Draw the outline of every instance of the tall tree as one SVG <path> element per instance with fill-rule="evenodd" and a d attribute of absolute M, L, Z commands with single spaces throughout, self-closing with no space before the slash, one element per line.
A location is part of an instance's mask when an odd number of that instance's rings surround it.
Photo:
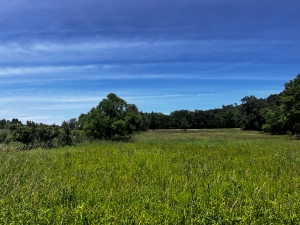
<path fill-rule="evenodd" d="M 92 137 L 96 139 L 101 139 L 124 138 L 128 138 L 136 131 L 142 129 L 141 125 L 142 123 L 142 117 L 137 108 L 134 104 L 127 104 L 127 102 L 111 92 L 106 98 L 102 100 L 96 108 L 92 108 L 88 114 L 82 114 L 79 118 L 78 124 L 80 124 L 87 135 Z"/>
<path fill-rule="evenodd" d="M 11 122 L 11 124 L 22 124 L 22 123 L 19 119 L 15 118 L 13 118 Z"/>
<path fill-rule="evenodd" d="M 190 124 L 191 126 L 192 117 L 192 113 L 188 110 L 177 110 L 170 113 L 170 127 L 174 129 L 181 129 L 181 123 L 183 118 L 185 118 L 186 121 L 184 122 L 187 122 L 187 127 L 191 127 Z"/>
<path fill-rule="evenodd" d="M 241 123 L 242 129 L 247 130 L 261 130 L 262 126 L 265 122 L 263 117 L 261 113 L 261 111 L 266 105 L 265 100 L 263 99 L 258 99 L 254 96 L 246 96 L 242 99 L 241 100 L 242 102 L 240 110 L 241 110 Z"/>
<path fill-rule="evenodd" d="M 68 121 L 68 122 L 70 129 L 74 130 L 76 127 L 77 122 L 77 118 L 73 118 Z"/>
<path fill-rule="evenodd" d="M 266 100 L 266 107 L 265 107 L 261 110 L 261 114 L 265 121 L 265 124 L 263 124 L 262 129 L 266 132 L 273 134 L 283 134 L 287 132 L 285 124 L 283 120 L 282 112 L 282 108 L 280 107 L 281 103 L 280 102 L 280 98 L 281 94 L 271 94 Z"/>
<path fill-rule="evenodd" d="M 299 133 L 300 131 L 300 74 L 298 74 L 296 78 L 293 80 L 288 81 L 290 82 L 285 83 L 285 89 L 282 93 L 281 98 L 280 97 L 281 102 L 283 121 L 284 121 L 287 128 L 287 130 L 291 131 L 293 133 Z"/>
<path fill-rule="evenodd" d="M 153 110 L 150 115 L 150 122 L 149 126 L 150 124 L 150 129 L 154 130 L 153 131 L 158 128 L 159 123 L 156 113 L 153 113 Z"/>
<path fill-rule="evenodd" d="M 71 131 L 70 127 L 68 122 L 64 121 L 63 120 L 61 127 L 60 131 L 59 129 L 59 134 L 58 136 L 59 140 L 58 140 L 61 145 L 63 146 L 67 145 L 71 145 L 72 144 Z"/>
<path fill-rule="evenodd" d="M 24 148 L 27 149 L 30 147 L 29 145 L 31 145 L 31 149 L 33 147 L 34 141 L 36 137 L 36 124 L 33 122 L 29 121 L 28 120 L 26 125 L 24 125 L 21 123 L 12 123 L 9 127 L 11 134 L 12 140 L 20 142 L 24 144 Z"/>
<path fill-rule="evenodd" d="M 8 129 L 10 124 L 11 124 L 11 121 L 9 120 L 4 119 L 0 120 L 0 129 Z"/>

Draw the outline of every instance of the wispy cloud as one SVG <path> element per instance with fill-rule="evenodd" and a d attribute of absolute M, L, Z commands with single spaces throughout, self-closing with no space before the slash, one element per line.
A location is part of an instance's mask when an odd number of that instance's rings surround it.
<path fill-rule="evenodd" d="M 1 79 L 0 84 L 17 83 L 29 83 L 53 81 L 53 82 L 80 80 L 88 81 L 99 80 L 160 80 L 164 79 L 175 80 L 254 80 L 262 81 L 271 79 L 276 80 L 286 80 L 286 77 L 280 76 L 273 76 L 277 74 L 266 74 L 264 70 L 268 66 L 254 62 L 230 64 L 211 64 L 185 63 L 171 64 L 167 62 L 165 63 L 158 63 L 140 64 L 136 63 L 132 64 L 98 64 L 82 65 L 50 66 L 22 66 L 6 67 L 0 66 L 0 77 L 19 76 L 23 76 L 16 79 Z M 255 67 L 261 71 L 253 74 L 247 69 Z"/>
<path fill-rule="evenodd" d="M 84 40 L 57 42 L 37 42 L 35 41 L 31 43 L 13 42 L 0 45 L 0 51 L 2 54 L 27 53 L 42 53 L 51 52 L 55 53 L 64 52 L 90 52 L 94 51 L 117 50 L 139 49 L 143 50 L 154 49 L 166 49 L 174 48 L 183 51 L 203 50 L 208 51 L 221 52 L 225 50 L 231 52 L 236 52 L 255 51 L 265 49 L 272 46 L 287 46 L 294 43 L 296 41 L 276 39 L 271 40 L 257 39 L 247 39 L 233 40 L 213 38 L 214 39 L 192 40 L 166 40 L 162 39 L 146 40 L 133 39 L 125 40 L 111 40 L 107 39 L 99 40 Z M 186 47 L 186 49 L 182 49 L 181 47 Z M 192 48 L 196 47 L 196 49 Z"/>
<path fill-rule="evenodd" d="M 95 67 L 91 65 L 87 65 L 85 66 L 54 66 L 34 67 L 13 67 L 1 68 L 0 66 L 0 76 L 18 75 L 27 74 L 37 74 L 54 73 L 73 72 L 77 72 L 92 69 Z"/>
<path fill-rule="evenodd" d="M 252 0 L 171 1 L 148 0 L 144 1 L 134 0 L 122 1 L 100 0 L 77 1 L 75 5 L 71 0 L 60 1 L 56 0 L 48 1 L 32 0 L 31 4 L 22 0 L 0 1 L 0 99 L 1 107 L 0 116 L 5 118 L 18 117 L 25 119 L 60 123 L 62 119 L 75 117 L 95 106 L 109 93 L 113 92 L 130 103 L 134 103 L 144 111 L 159 111 L 168 112 L 179 109 L 206 109 L 237 102 L 245 95 L 253 94 L 262 97 L 283 89 L 284 82 L 294 78 L 299 71 L 300 52 L 299 29 L 300 14 L 298 12 L 300 2 L 292 1 L 268 0 L 264 1 Z"/>
<path fill-rule="evenodd" d="M 66 103 L 79 102 L 98 101 L 100 98 L 100 101 L 103 97 L 101 96 L 97 97 L 93 96 L 87 97 L 80 97 L 76 98 L 69 96 L 54 96 L 56 95 L 48 96 L 42 96 L 38 97 L 31 95 L 27 95 L 29 96 L 20 96 L 8 97 L 4 97 L 0 98 L 0 103 L 18 103 L 16 102 L 27 103 L 31 102 L 34 103 L 46 103 L 44 104 L 51 103 L 55 103 L 64 102 Z"/>
<path fill-rule="evenodd" d="M 162 39 L 146 40 L 133 39 L 127 40 L 111 40 L 107 39 L 99 40 L 78 40 L 54 42 L 44 42 L 38 41 L 22 43 L 23 42 L 0 44 L 0 55 L 3 57 L 0 65 L 8 67 L 13 64 L 14 66 L 24 67 L 24 64 L 34 64 L 40 66 L 31 70 L 27 68 L 14 69 L 10 68 L 0 72 L 0 75 L 11 73 L 11 74 L 49 72 L 76 71 L 83 69 L 90 70 L 89 65 L 99 64 L 99 62 L 104 65 L 117 64 L 121 64 L 166 63 L 173 63 L 173 64 L 185 62 L 220 63 L 226 63 L 230 64 L 239 63 L 246 63 L 253 61 L 259 63 L 275 63 L 279 61 L 285 61 L 285 63 L 297 63 L 300 56 L 294 47 L 294 42 L 275 40 L 244 39 L 238 40 L 211 39 L 199 40 L 166 40 Z M 69 67 L 65 65 L 79 65 L 77 64 L 87 65 L 87 68 L 77 66 Z M 283 51 L 288 51 L 291 53 L 282 57 Z"/>

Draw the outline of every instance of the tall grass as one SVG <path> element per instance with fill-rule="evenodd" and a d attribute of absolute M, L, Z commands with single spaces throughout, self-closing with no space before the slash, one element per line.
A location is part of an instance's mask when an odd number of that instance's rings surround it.
<path fill-rule="evenodd" d="M 0 224 L 235 224 L 300 224 L 300 164 L 299 141 L 290 141 L 280 137 L 266 135 L 255 132 L 242 132 L 238 130 L 222 130 L 176 131 L 159 131 L 142 133 L 135 136 L 135 141 L 131 143 L 98 142 L 79 146 L 48 150 L 40 149 L 29 151 L 0 152 Z"/>

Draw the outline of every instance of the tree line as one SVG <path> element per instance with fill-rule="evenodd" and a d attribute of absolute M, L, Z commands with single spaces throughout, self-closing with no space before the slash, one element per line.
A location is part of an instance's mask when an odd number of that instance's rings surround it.
<path fill-rule="evenodd" d="M 64 121 L 61 126 L 55 125 L 48 125 L 40 123 L 40 124 L 30 121 L 25 124 L 21 124 L 23 123 L 17 119 L 13 119 L 11 123 L 10 121 L 8 127 L 9 132 L 2 130 L 0 133 L 0 142 L 3 142 L 7 144 L 11 142 L 16 141 L 22 143 L 23 145 L 22 149 L 30 149 L 36 147 L 51 148 L 55 146 L 62 146 L 71 145 L 75 136 L 75 133 L 72 133 L 70 127 L 68 123 Z"/>
<path fill-rule="evenodd" d="M 285 88 L 280 94 L 273 94 L 265 98 L 256 98 L 254 95 L 242 97 L 240 105 L 236 104 L 227 105 L 217 109 L 205 110 L 176 110 L 167 115 L 157 112 L 146 113 L 140 112 L 134 104 L 129 104 L 123 99 L 112 93 L 105 98 L 95 107 L 85 114 L 81 114 L 78 119 L 74 118 L 68 121 L 64 121 L 61 126 L 40 124 L 29 121 L 24 125 L 16 118 L 11 121 L 4 119 L 0 121 L 0 129 L 8 129 L 10 134 L 0 131 L 0 142 L 18 141 L 24 144 L 25 148 L 31 148 L 34 146 L 38 146 L 50 148 L 55 145 L 70 145 L 75 143 L 85 137 L 95 140 L 128 140 L 135 132 L 142 131 L 160 129 L 183 129 L 222 128 L 240 128 L 244 130 L 255 130 L 264 131 L 273 134 L 284 134 L 288 133 L 293 134 L 300 132 L 300 74 L 298 74 L 295 79 L 285 83 Z"/>
<path fill-rule="evenodd" d="M 280 94 L 273 94 L 265 98 L 258 98 L 252 95 L 243 97 L 240 105 L 234 104 L 228 105 L 218 109 L 204 110 L 196 110 L 192 111 L 186 110 L 179 110 L 172 112 L 168 115 L 153 112 L 149 113 L 141 113 L 143 118 L 144 128 L 147 129 L 180 129 L 223 128 L 240 128 L 244 130 L 253 130 L 264 131 L 273 134 L 287 134 L 285 133 L 295 134 L 300 133 L 300 74 L 298 74 L 295 79 L 285 83 L 285 88 Z"/>

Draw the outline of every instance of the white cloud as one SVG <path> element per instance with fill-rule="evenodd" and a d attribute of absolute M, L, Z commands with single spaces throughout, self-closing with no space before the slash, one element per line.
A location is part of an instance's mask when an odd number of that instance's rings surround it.
<path fill-rule="evenodd" d="M 231 72 L 231 67 L 218 66 L 219 68 L 209 70 L 207 69 L 184 73 L 152 73 L 154 74 L 147 73 L 135 74 L 137 73 L 133 68 L 132 73 L 128 72 L 122 72 L 122 70 L 131 70 L 132 64 L 120 66 L 111 64 L 113 65 L 93 65 L 71 66 L 53 66 L 9 67 L 0 67 L 0 76 L 13 76 L 22 75 L 24 79 L 22 80 L 1 80 L 0 84 L 13 83 L 31 83 L 51 81 L 72 80 L 149 80 L 172 79 L 197 80 L 271 80 L 281 80 L 285 81 L 286 77 L 262 74 L 250 75 L 244 72 Z M 39 77 L 31 77 L 31 75 L 39 75 Z M 137 64 L 133 65 L 137 67 Z M 186 66 L 188 69 L 188 64 Z M 221 75 L 221 71 L 223 71 Z"/>
<path fill-rule="evenodd" d="M 62 102 L 68 103 L 77 102 L 90 102 L 97 101 L 101 100 L 104 96 L 95 97 L 95 95 L 91 96 L 77 97 L 77 98 L 69 96 L 57 96 L 53 95 L 49 96 L 39 96 L 37 97 L 35 93 L 30 94 L 32 95 L 23 96 L 19 96 L 15 95 L 12 97 L 4 97 L 0 98 L 0 103 L 30 103 L 28 102 L 37 103 L 43 103 L 45 104 L 52 103 L 50 104 Z"/>
<path fill-rule="evenodd" d="M 0 76 L 20 75 L 27 74 L 38 74 L 53 73 L 72 72 L 77 72 L 82 71 L 80 72 L 87 70 L 92 69 L 95 67 L 92 65 L 87 65 L 85 66 L 54 66 L 34 67 L 11 67 L 1 68 L 0 66 Z"/>
<path fill-rule="evenodd" d="M 65 42 L 45 42 L 39 41 L 23 43 L 21 42 L 13 42 L 0 45 L 0 53 L 9 55 L 13 54 L 28 53 L 68 53 L 72 52 L 74 53 L 78 52 L 82 53 L 91 52 L 97 52 L 101 55 L 107 50 L 115 50 L 119 51 L 133 49 L 141 51 L 149 51 L 151 48 L 152 51 L 166 51 L 172 49 L 172 54 L 180 52 L 192 52 L 201 50 L 205 53 L 218 52 L 251 52 L 267 48 L 269 46 L 292 44 L 294 42 L 278 40 L 262 40 L 252 39 L 230 40 L 225 39 L 197 40 L 162 40 L 156 39 L 151 41 L 143 40 L 137 40 L 133 39 L 131 40 L 81 40 Z M 151 52 L 147 53 L 151 55 Z"/>

